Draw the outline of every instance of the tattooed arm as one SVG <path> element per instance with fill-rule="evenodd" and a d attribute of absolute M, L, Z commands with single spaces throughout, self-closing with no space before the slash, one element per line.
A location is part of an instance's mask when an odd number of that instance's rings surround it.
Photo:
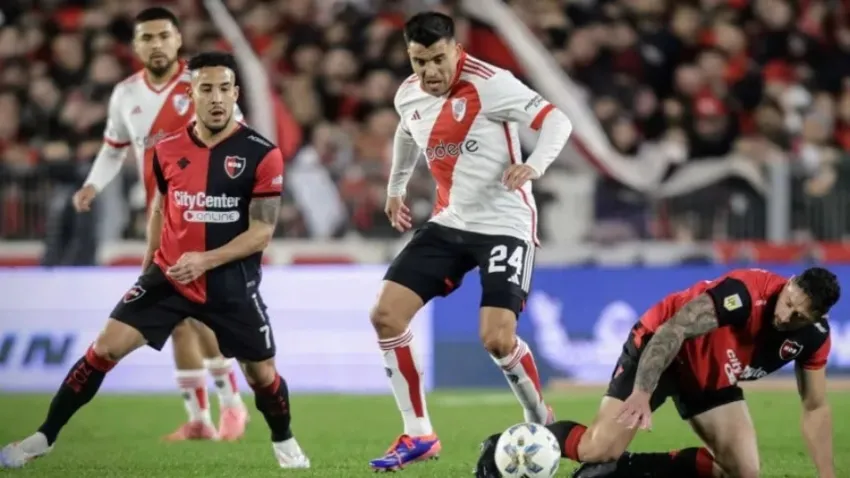
<path fill-rule="evenodd" d="M 247 230 L 223 246 L 205 253 L 212 268 L 261 252 L 267 247 L 271 240 L 279 214 L 281 203 L 280 195 L 273 195 L 253 198 L 249 206 L 249 226 Z"/>
<path fill-rule="evenodd" d="M 654 391 L 662 374 L 670 364 L 679 351 L 684 340 L 706 334 L 719 326 L 715 304 L 709 293 L 704 293 L 689 302 L 683 307 L 671 318 L 658 328 L 642 352 L 636 374 L 635 389 L 650 394 Z"/>

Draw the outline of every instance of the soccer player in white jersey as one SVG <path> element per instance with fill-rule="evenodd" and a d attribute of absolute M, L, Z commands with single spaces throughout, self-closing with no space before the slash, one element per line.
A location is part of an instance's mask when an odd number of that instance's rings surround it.
<path fill-rule="evenodd" d="M 440 13 L 428 12 L 413 16 L 405 25 L 405 38 L 415 74 L 401 85 L 394 100 L 400 119 L 396 133 L 386 209 L 391 224 L 402 233 L 411 227 L 410 211 L 404 203 L 406 186 L 422 150 L 437 185 L 432 219 L 418 231 L 389 267 L 371 316 L 391 386 L 404 421 L 404 431 L 384 456 L 369 462 L 375 470 L 394 470 L 436 456 L 442 447 L 427 414 L 421 369 L 414 349 L 415 339 L 408 327 L 415 313 L 433 298 L 450 294 L 468 271 L 478 267 L 483 291 L 480 304 L 480 334 L 484 347 L 504 373 L 524 412 L 525 421 L 544 424 L 554 421 L 552 410 L 544 403 L 538 371 L 529 346 L 516 335 L 516 322 L 528 295 L 536 243 L 537 213 L 530 182 L 541 176 L 564 147 L 573 128 L 566 116 L 508 72 L 467 55 L 455 40 L 453 19 Z M 517 127 L 521 124 L 540 131 L 536 149 L 524 163 L 521 158 Z"/>
<path fill-rule="evenodd" d="M 83 186 L 74 196 L 74 207 L 81 212 L 89 211 L 97 194 L 118 175 L 122 168 L 128 149 L 132 147 L 144 185 L 148 206 L 154 195 L 155 183 L 152 166 L 153 147 L 163 137 L 187 124 L 194 117 L 194 107 L 189 98 L 190 76 L 185 62 L 177 57 L 182 41 L 178 28 L 178 19 L 170 10 L 153 6 L 136 15 L 133 47 L 144 68 L 117 85 L 113 90 L 108 109 L 108 122 L 104 135 L 104 143 Z M 189 420 L 165 438 L 170 441 L 208 439 L 236 440 L 243 436 L 248 418 L 247 410 L 239 394 L 232 360 L 222 357 L 214 333 L 192 318 L 175 327 L 172 337 L 177 381 Z M 207 394 L 207 369 L 211 375 L 218 391 L 221 412 L 218 431 L 212 422 Z"/>

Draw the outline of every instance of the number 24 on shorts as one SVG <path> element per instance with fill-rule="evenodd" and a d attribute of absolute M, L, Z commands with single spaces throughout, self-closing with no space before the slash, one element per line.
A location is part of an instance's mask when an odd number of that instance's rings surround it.
<path fill-rule="evenodd" d="M 522 287 L 522 289 L 527 291 L 528 283 L 528 278 L 524 276 L 523 272 L 528 272 L 532 259 L 532 248 L 520 245 L 510 251 L 508 245 L 500 244 L 493 247 L 490 252 L 489 265 L 487 271 L 489 273 L 500 273 L 507 272 L 509 266 L 513 273 L 508 277 L 508 281 Z"/>

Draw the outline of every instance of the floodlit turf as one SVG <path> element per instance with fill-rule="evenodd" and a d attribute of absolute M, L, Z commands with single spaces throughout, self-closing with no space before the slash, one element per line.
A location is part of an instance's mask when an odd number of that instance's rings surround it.
<path fill-rule="evenodd" d="M 144 477 L 148 478 L 187 477 L 232 477 L 243 478 L 276 476 L 339 477 L 373 476 L 367 465 L 369 459 L 381 454 L 399 430 L 400 419 L 392 397 L 294 396 L 292 405 L 295 415 L 295 430 L 301 443 L 311 458 L 314 468 L 310 470 L 279 470 L 272 456 L 266 427 L 260 414 L 253 412 L 248 436 L 240 443 L 161 443 L 158 438 L 176 426 L 183 417 L 182 406 L 177 397 L 99 396 L 77 416 L 63 433 L 53 453 L 21 470 L 0 470 L 1 476 L 42 477 Z M 481 439 L 520 420 L 521 415 L 509 394 L 443 393 L 431 394 L 431 414 L 443 443 L 441 460 L 417 465 L 403 471 L 405 477 L 433 477 L 448 478 L 469 476 Z M 793 392 L 749 391 L 748 397 L 759 435 L 764 477 L 815 477 L 799 433 L 799 402 Z M 4 443 L 21 438 L 38 426 L 49 403 L 49 396 L 0 395 L 0 442 Z M 678 420 L 671 406 L 666 406 L 655 417 L 655 432 L 641 434 L 633 448 L 639 450 L 665 450 L 698 443 L 687 427 Z M 837 472 L 840 477 L 850 477 L 850 425 L 844 424 L 850 416 L 850 392 L 835 392 L 830 395 L 834 410 Z M 559 417 L 585 421 L 592 417 L 598 403 L 598 392 L 550 393 L 549 397 Z M 564 462 L 559 476 L 568 476 L 572 466 Z"/>

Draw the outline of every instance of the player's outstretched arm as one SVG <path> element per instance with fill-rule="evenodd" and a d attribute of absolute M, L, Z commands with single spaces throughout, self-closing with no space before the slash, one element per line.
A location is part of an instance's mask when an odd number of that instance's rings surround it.
<path fill-rule="evenodd" d="M 803 411 L 801 420 L 802 432 L 811 457 L 817 469 L 819 478 L 835 478 L 835 473 L 833 455 L 832 419 L 830 407 L 826 399 L 826 387 L 827 381 L 825 367 L 815 370 L 806 369 L 798 362 L 795 367 L 798 390 L 802 401 Z"/>
<path fill-rule="evenodd" d="M 261 252 L 268 246 L 272 238 L 281 206 L 280 195 L 265 197 L 256 197 L 252 199 L 249 208 L 249 226 L 247 230 L 223 246 L 204 253 L 208 262 L 208 270 Z"/>
<path fill-rule="evenodd" d="M 650 394 L 654 391 L 664 370 L 668 367 L 679 351 L 684 340 L 705 334 L 719 327 L 719 323 L 714 302 L 709 294 L 703 293 L 686 304 L 669 320 L 659 327 L 647 344 L 641 356 L 636 374 L 635 389 Z"/>
<path fill-rule="evenodd" d="M 152 263 L 154 254 L 160 245 L 161 234 L 163 221 L 162 210 L 162 195 L 159 190 L 155 190 L 150 207 L 150 211 L 146 231 L 147 246 L 143 261 L 142 268 L 144 272 Z"/>

